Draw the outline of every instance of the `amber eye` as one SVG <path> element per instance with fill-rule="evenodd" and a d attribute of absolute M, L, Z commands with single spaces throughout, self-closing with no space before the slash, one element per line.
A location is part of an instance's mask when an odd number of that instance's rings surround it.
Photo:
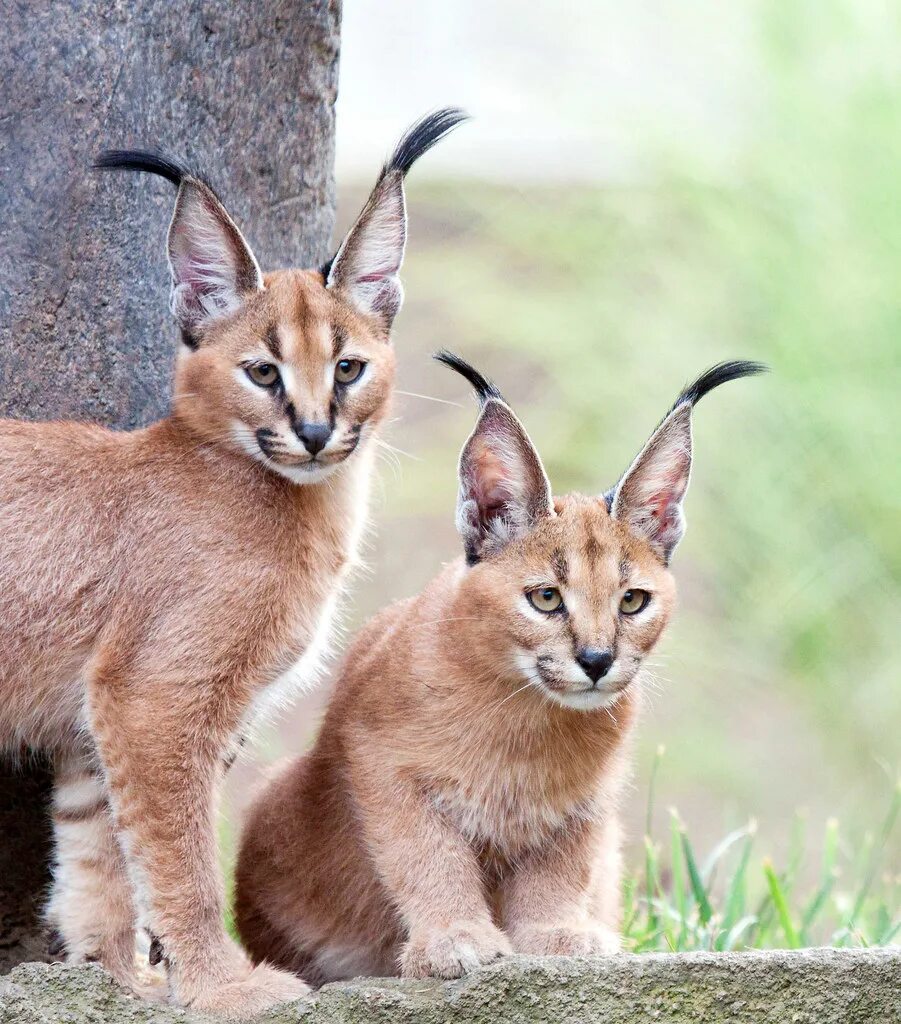
<path fill-rule="evenodd" d="M 345 385 L 352 383 L 360 377 L 366 365 L 363 361 L 355 359 L 342 359 L 336 364 L 334 378 L 337 383 Z"/>
<path fill-rule="evenodd" d="M 245 371 L 250 379 L 257 385 L 264 388 L 271 388 L 280 383 L 280 377 L 278 369 L 274 364 L 268 363 L 256 363 L 245 366 Z"/>
<path fill-rule="evenodd" d="M 559 610 L 563 608 L 563 601 L 562 596 L 557 588 L 549 587 L 537 588 L 527 592 L 527 598 L 532 606 L 538 610 L 545 613 L 551 613 Z"/>
<path fill-rule="evenodd" d="M 647 591 L 640 589 L 632 589 L 625 592 L 620 602 L 619 608 L 622 613 L 628 615 L 633 615 L 643 610 L 647 605 L 651 596 Z"/>

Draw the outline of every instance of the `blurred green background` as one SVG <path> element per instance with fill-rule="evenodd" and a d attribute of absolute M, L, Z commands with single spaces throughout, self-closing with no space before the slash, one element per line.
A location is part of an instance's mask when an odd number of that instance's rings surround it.
<path fill-rule="evenodd" d="M 537 134 L 535 164 L 494 162 L 495 148 L 465 142 L 468 125 L 446 143 L 448 163 L 415 170 L 409 182 L 410 240 L 404 273 L 407 301 L 396 327 L 401 389 L 461 404 L 459 408 L 400 394 L 387 440 L 405 454 L 385 455 L 377 483 L 369 575 L 358 581 L 348 608 L 351 627 L 389 601 L 414 592 L 460 549 L 453 527 L 456 455 L 473 421 L 474 406 L 461 383 L 427 357 L 447 345 L 496 378 L 539 446 L 556 491 L 599 492 L 615 481 L 684 382 L 718 359 L 763 358 L 773 373 L 716 391 L 697 410 L 695 469 L 687 501 L 688 531 L 674 561 L 682 605 L 654 663 L 648 706 L 636 745 L 636 792 L 628 810 L 633 859 L 640 856 L 648 776 L 657 746 L 667 747 L 657 776 L 657 827 L 665 833 L 667 808 L 675 805 L 702 850 L 751 816 L 758 820 L 760 851 L 785 856 L 796 810 L 808 816 L 814 836 L 835 816 L 851 850 L 883 820 L 899 767 L 901 724 L 901 459 L 901 7 L 861 0 L 747 2 L 728 5 L 637 4 L 633 11 L 580 3 L 562 31 L 556 5 L 541 4 L 520 22 L 509 3 L 497 31 L 532 32 L 539 55 L 547 35 L 547 63 L 527 62 L 488 120 L 503 125 L 506 102 L 528 121 L 517 96 L 542 95 L 533 122 L 552 135 L 558 112 L 563 134 L 559 164 L 541 157 L 550 136 Z M 365 158 L 339 158 L 339 224 L 352 220 L 392 139 L 433 97 L 412 89 L 391 99 L 397 120 Z M 263 761 L 304 747 L 326 691 L 307 702 L 263 744 Z M 342 71 L 361 95 L 362 26 L 348 3 Z M 381 97 L 349 95 L 339 105 L 339 155 L 346 134 Z M 591 75 L 611 52 L 630 69 L 617 92 L 594 89 Z M 442 102 L 464 101 L 479 115 L 479 96 L 459 96 L 435 59 Z M 693 79 L 690 104 L 666 106 L 700 67 L 716 71 Z M 637 107 L 629 82 L 646 74 L 657 83 Z M 426 76 L 430 53 L 395 40 Z M 599 124 L 606 155 L 592 166 L 588 141 Z M 895 838 L 883 866 L 898 881 L 901 859 Z M 661 59 L 661 36 L 674 48 L 670 60 Z M 467 3 L 452 18 L 477 14 Z"/>

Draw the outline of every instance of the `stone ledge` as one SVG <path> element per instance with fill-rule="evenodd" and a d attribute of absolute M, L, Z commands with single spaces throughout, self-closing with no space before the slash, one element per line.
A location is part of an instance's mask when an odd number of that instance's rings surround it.
<path fill-rule="evenodd" d="M 901 1019 L 901 947 L 870 950 L 812 950 L 709 954 L 704 953 L 624 955 L 608 958 L 509 958 L 456 982 L 365 979 L 323 987 L 314 1004 L 290 1004 L 257 1018 L 259 1024 L 577 1024 L 634 1024 L 647 1021 L 670 1024 L 897 1024 Z M 208 1019 L 180 1010 L 143 1003 L 127 996 L 96 966 L 73 967 L 32 963 L 19 966 L 0 982 L 0 1023 L 7 1024 L 188 1024 Z"/>

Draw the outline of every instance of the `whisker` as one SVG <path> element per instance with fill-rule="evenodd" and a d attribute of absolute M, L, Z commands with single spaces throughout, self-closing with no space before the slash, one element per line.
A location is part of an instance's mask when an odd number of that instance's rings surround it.
<path fill-rule="evenodd" d="M 418 393 L 396 389 L 395 393 L 406 396 L 419 398 L 437 403 L 459 408 L 463 408 L 462 404 L 457 402 L 438 398 Z"/>
<path fill-rule="evenodd" d="M 399 455 L 403 455 L 415 461 L 423 461 L 421 458 L 389 444 L 383 440 L 378 438 L 374 438 L 375 445 Z"/>
<path fill-rule="evenodd" d="M 428 621 L 421 623 L 417 623 L 413 626 L 408 628 L 418 628 L 450 622 L 465 621 L 475 621 L 479 620 L 488 621 L 495 621 L 495 619 L 488 620 L 483 616 L 467 616 L 465 617 L 455 617 Z"/>
<path fill-rule="evenodd" d="M 524 685 L 518 688 L 498 703 L 493 710 L 495 711 L 508 701 L 527 688 L 536 686 L 536 683 L 532 680 L 528 680 Z"/>

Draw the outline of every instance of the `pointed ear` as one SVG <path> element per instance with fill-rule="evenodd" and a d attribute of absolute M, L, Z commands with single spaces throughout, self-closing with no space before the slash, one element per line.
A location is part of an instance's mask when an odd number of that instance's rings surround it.
<path fill-rule="evenodd" d="M 192 177 L 186 177 L 181 180 L 168 236 L 168 255 L 172 280 L 171 309 L 181 328 L 186 344 L 196 344 L 196 332 L 210 322 L 239 308 L 249 294 L 263 289 L 262 273 L 252 251 L 238 228 L 212 190 L 201 181 Z"/>
<path fill-rule="evenodd" d="M 691 427 L 691 404 L 685 403 L 672 411 L 660 425 L 615 488 L 611 508 L 612 517 L 621 521 L 639 536 L 645 539 L 666 564 L 684 534 L 685 522 L 682 505 L 690 477 L 692 444 Z"/>
<path fill-rule="evenodd" d="M 399 277 L 406 244 L 406 209 L 402 175 L 396 170 L 382 177 L 371 194 L 363 211 L 341 244 L 328 272 L 327 287 L 340 290 L 352 305 L 364 313 L 378 317 L 389 328 L 402 304 L 403 290 Z"/>
<path fill-rule="evenodd" d="M 684 533 L 685 525 L 683 502 L 689 481 L 692 461 L 692 411 L 695 404 L 713 389 L 733 380 L 762 373 L 767 369 L 764 364 L 745 360 L 719 362 L 683 389 L 669 413 L 656 430 L 615 488 L 606 495 L 612 517 L 621 521 L 639 536 L 645 539 L 667 564 Z"/>
<path fill-rule="evenodd" d="M 399 276 L 405 249 L 407 228 L 404 180 L 413 163 L 467 117 L 457 109 L 444 109 L 428 115 L 415 124 L 403 137 L 385 166 L 362 212 L 342 242 L 335 256 L 323 270 L 328 288 L 340 291 L 352 305 L 364 313 L 379 318 L 388 330 L 402 303 L 403 291 Z"/>
<path fill-rule="evenodd" d="M 517 417 L 503 401 L 491 396 L 485 403 L 478 421 L 460 456 L 457 526 L 463 540 L 468 563 L 472 564 L 500 549 L 508 542 L 524 535 L 542 518 L 554 514 L 550 484 L 537 452 Z"/>

